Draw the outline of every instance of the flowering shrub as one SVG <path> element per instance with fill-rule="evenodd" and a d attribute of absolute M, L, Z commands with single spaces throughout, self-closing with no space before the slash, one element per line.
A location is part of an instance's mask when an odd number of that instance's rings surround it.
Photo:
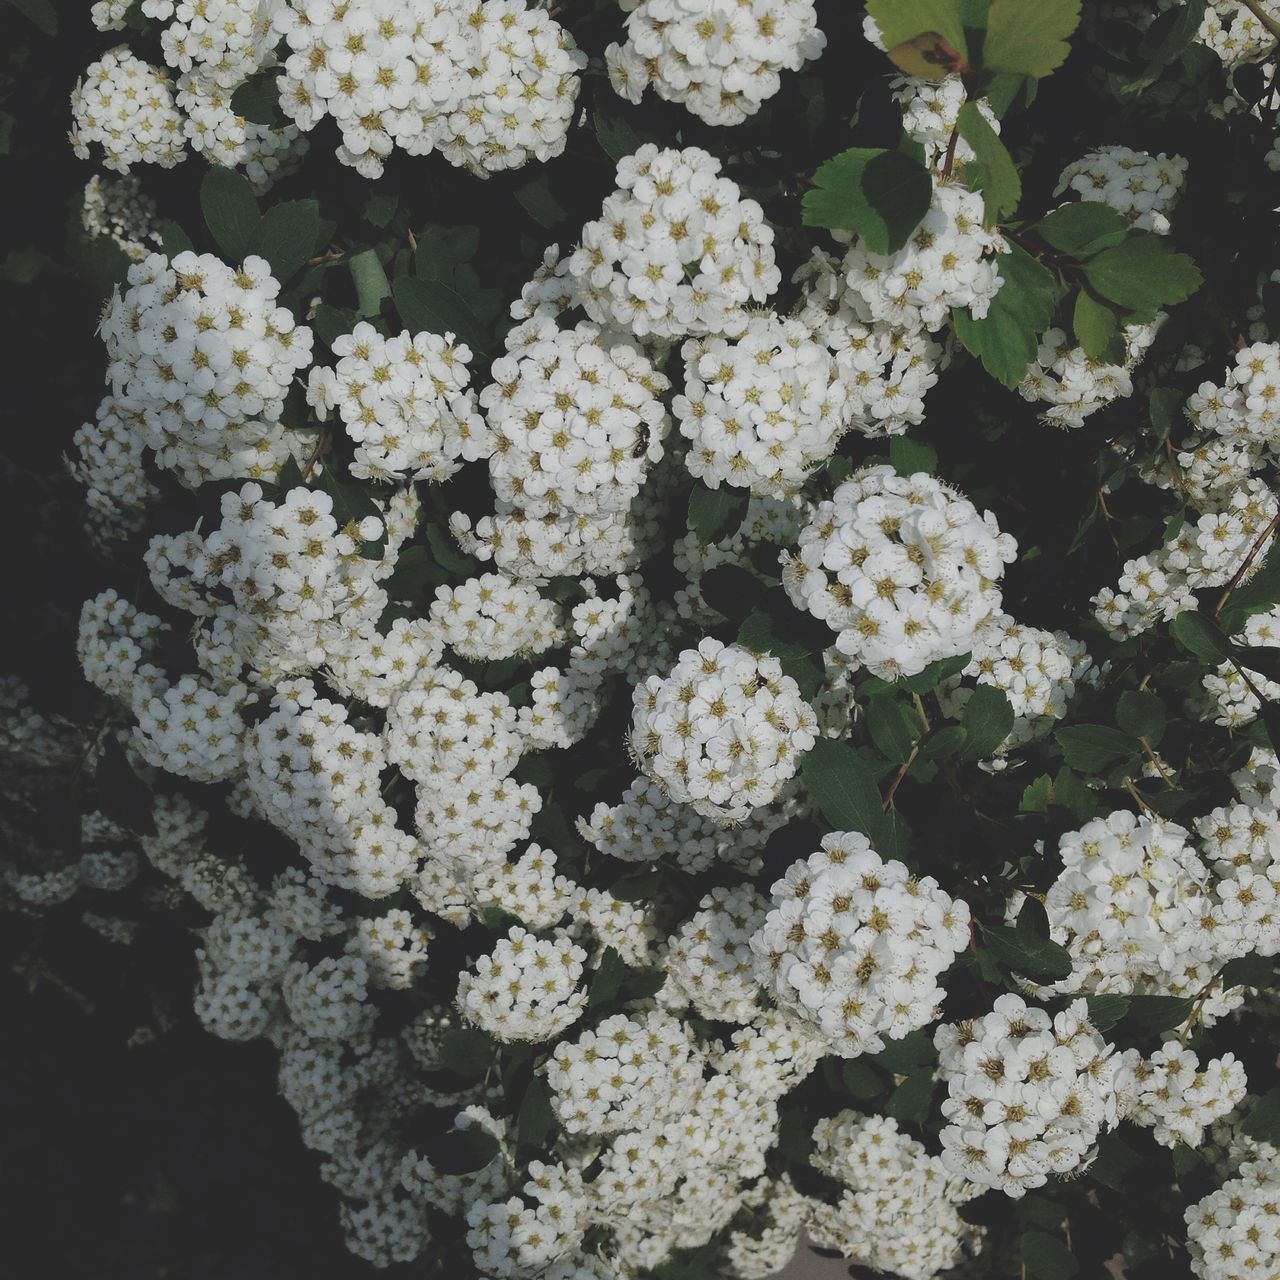
<path fill-rule="evenodd" d="M 375 1266 L 534 1280 L 772 1275 L 807 1240 L 891 1277 L 1280 1277 L 1280 1130 L 1274 958 L 1280 953 L 1280 323 L 1278 0 L 865 0 L 407 0 L 103 0 L 69 104 L 67 144 L 82 161 L 72 239 L 104 296 L 98 332 L 107 391 L 62 433 L 95 579 L 69 637 L 96 703 L 84 723 L 44 708 L 34 667 L 0 683 L 5 778 L 70 776 L 85 802 L 56 838 L 18 823 L 0 868 L 4 904 L 20 916 L 74 919 L 123 947 L 167 911 L 193 913 L 193 1014 L 213 1036 L 266 1042 L 353 1253 Z M 38 26 L 57 20 L 45 0 L 22 0 Z"/>

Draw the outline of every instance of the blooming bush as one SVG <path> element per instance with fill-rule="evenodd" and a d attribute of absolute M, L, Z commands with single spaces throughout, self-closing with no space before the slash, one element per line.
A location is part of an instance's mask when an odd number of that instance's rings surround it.
<path fill-rule="evenodd" d="M 0 737 L 18 810 L 34 777 L 70 778 L 83 801 L 57 833 L 14 822 L 0 880 L 15 918 L 73 920 L 123 948 L 173 911 L 191 913 L 193 1015 L 213 1036 L 266 1042 L 353 1253 L 374 1266 L 535 1280 L 772 1275 L 806 1238 L 877 1275 L 1235 1279 L 1280 1277 L 1280 1125 L 1275 958 L 1280 952 L 1280 270 L 1277 0 L 865 0 L 407 0 L 108 0 L 95 6 L 70 101 L 66 143 L 80 161 L 71 242 L 101 296 L 102 393 L 60 435 L 92 569 L 66 642 L 94 695 L 79 720 L 45 705 L 36 662 L 0 683 Z M 10 254 L 8 281 L 40 274 Z"/>

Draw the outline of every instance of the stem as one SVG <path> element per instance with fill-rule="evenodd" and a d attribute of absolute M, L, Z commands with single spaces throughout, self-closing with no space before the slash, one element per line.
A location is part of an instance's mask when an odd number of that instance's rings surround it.
<path fill-rule="evenodd" d="M 1276 514 L 1257 538 L 1216 604 L 1213 617 L 1217 618 L 1229 598 L 1237 587 L 1267 541 L 1280 527 L 1280 511 Z"/>
<path fill-rule="evenodd" d="M 947 179 L 952 176 L 958 142 L 958 117 L 956 122 L 953 126 L 948 141 L 942 173 L 942 178 Z"/>
<path fill-rule="evenodd" d="M 1144 811 L 1149 814 L 1158 821 L 1161 820 L 1160 815 L 1149 805 L 1138 791 L 1130 778 L 1126 777 L 1124 780 L 1123 785 L 1140 807 Z"/>
<path fill-rule="evenodd" d="M 1259 0 L 1240 0 L 1267 30 L 1280 42 L 1280 24 L 1263 10 Z"/>
<path fill-rule="evenodd" d="M 1221 977 L 1221 973 L 1215 973 L 1196 995 L 1194 1007 L 1188 1017 L 1186 1025 L 1179 1036 L 1179 1044 L 1185 1048 L 1187 1038 L 1195 1026 L 1204 1004 Z"/>
<path fill-rule="evenodd" d="M 1145 736 L 1138 739 L 1150 761 L 1154 766 L 1165 783 L 1167 787 L 1173 788 L 1173 783 L 1164 769 Z"/>
<path fill-rule="evenodd" d="M 891 807 L 896 791 L 917 757 L 920 749 L 918 743 L 913 746 L 906 761 L 901 765 L 883 798 L 882 808 L 885 812 Z"/>
<path fill-rule="evenodd" d="M 304 483 L 308 481 L 322 453 L 327 440 L 327 431 L 321 428 L 316 445 L 302 473 L 302 479 Z"/>

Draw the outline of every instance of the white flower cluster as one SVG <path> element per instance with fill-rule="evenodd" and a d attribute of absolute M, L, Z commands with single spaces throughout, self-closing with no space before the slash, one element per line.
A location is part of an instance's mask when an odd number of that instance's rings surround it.
<path fill-rule="evenodd" d="M 1201 1145 L 1206 1127 L 1231 1112 L 1246 1094 L 1247 1081 L 1244 1069 L 1231 1053 L 1200 1066 L 1196 1053 L 1171 1040 L 1147 1059 L 1136 1048 L 1119 1056 L 1116 1078 L 1120 1115 L 1126 1120 L 1153 1129 L 1156 1142 L 1171 1148 L 1181 1143 L 1194 1148 Z"/>
<path fill-rule="evenodd" d="M 957 125 L 961 109 L 967 100 L 966 88 L 960 75 L 949 75 L 939 80 L 925 80 L 910 76 L 896 76 L 891 80 L 893 97 L 902 109 L 904 131 L 926 149 L 926 158 L 931 168 L 939 172 L 944 165 L 948 148 L 954 146 L 953 163 L 957 166 L 968 164 L 976 158 L 973 148 L 957 134 L 953 142 L 952 135 Z M 995 133 L 999 134 L 1002 124 L 984 97 L 976 102 L 983 118 Z"/>
<path fill-rule="evenodd" d="M 1280 6 L 1273 0 L 1255 0 L 1256 8 L 1237 0 L 1213 0 L 1207 5 L 1196 39 L 1216 54 L 1228 68 L 1262 60 L 1272 53 L 1276 45 L 1276 37 L 1258 15 L 1258 9 L 1274 22 L 1280 21 Z"/>
<path fill-rule="evenodd" d="M 847 412 L 855 428 L 869 437 L 899 434 L 924 420 L 924 394 L 937 382 L 939 367 L 945 361 L 944 349 L 919 327 L 900 327 L 884 321 L 863 322 L 864 311 L 858 299 L 847 292 L 839 260 L 816 248 L 808 261 L 794 273 L 793 281 L 801 284 L 803 293 L 800 317 L 814 330 L 814 336 L 834 353 L 847 397 Z"/>
<path fill-rule="evenodd" d="M 1243 1164 L 1233 1178 L 1186 1211 L 1187 1241 L 1193 1273 L 1202 1280 L 1247 1280 L 1280 1272 L 1280 1157 L 1273 1152 L 1262 1159 Z"/>
<path fill-rule="evenodd" d="M 1119 810 L 1062 836 L 1058 849 L 1064 868 L 1044 898 L 1052 937 L 1071 953 L 1073 973 L 1051 988 L 1063 992 L 1206 995 L 1196 1016 L 1209 1023 L 1239 1003 L 1243 993 L 1210 990 L 1211 980 L 1225 962 L 1257 949 L 1273 954 L 1280 949 L 1280 839 L 1274 810 L 1257 810 L 1243 805 L 1216 811 L 1197 824 L 1206 838 L 1206 854 L 1213 860 L 1214 876 L 1191 844 L 1189 832 L 1176 824 Z M 1243 833 L 1245 855 L 1237 861 Z"/>
<path fill-rule="evenodd" d="M 529 8 L 520 0 L 469 0 L 455 5 L 444 0 L 415 0 L 407 6 L 383 0 L 347 5 L 318 0 L 294 0 L 276 10 L 273 23 L 293 51 L 284 63 L 280 99 L 283 110 L 306 133 L 328 114 L 342 133 L 337 157 L 367 178 L 377 178 L 396 145 L 412 156 L 440 150 L 450 162 L 481 176 L 561 154 L 578 89 L 578 73 L 586 61 L 565 29 L 540 8 Z"/>
<path fill-rule="evenodd" d="M 940 1157 L 929 1155 L 921 1143 L 901 1133 L 895 1120 L 844 1111 L 818 1122 L 813 1133 L 815 1148 L 809 1162 L 844 1187 L 836 1205 L 813 1201 L 807 1230 L 814 1245 L 837 1249 L 847 1258 L 858 1258 L 872 1269 L 908 1280 L 930 1280 L 978 1253 L 984 1231 L 962 1220 L 957 1209 L 981 1190 L 973 1183 L 951 1175 Z"/>
<path fill-rule="evenodd" d="M 617 190 L 604 201 L 600 218 L 584 225 L 578 247 L 566 263 L 575 296 L 592 320 L 647 338 L 672 338 L 712 334 L 741 335 L 749 320 L 748 303 L 765 303 L 782 279 L 774 260 L 773 233 L 756 201 L 743 198 L 736 183 L 720 176 L 720 161 L 700 148 L 662 149 L 648 143 L 618 163 Z"/>
<path fill-rule="evenodd" d="M 444 642 L 462 657 L 499 660 L 519 654 L 538 654 L 557 642 L 561 632 L 555 603 L 541 597 L 534 587 L 492 573 L 468 580 L 455 587 L 444 585 L 438 588 L 429 614 Z"/>
<path fill-rule="evenodd" d="M 813 0 L 619 0 L 627 12 L 625 44 L 611 44 L 604 52 L 611 82 L 618 94 L 637 104 L 650 85 L 662 99 L 681 103 L 710 125 L 739 125 L 780 89 L 782 71 L 795 71 L 820 55 L 827 41 L 818 27 Z"/>
<path fill-rule="evenodd" d="M 1230 662 L 1222 662 L 1217 669 L 1203 676 L 1204 689 L 1215 700 L 1207 715 L 1214 715 L 1216 724 L 1233 728 L 1243 727 L 1256 719 L 1262 705 L 1258 695 L 1267 700 L 1280 699 L 1280 684 L 1253 669 L 1247 660 L 1241 663 L 1242 671 Z M 1250 616 L 1241 630 L 1232 637 L 1233 643 L 1251 648 L 1268 649 L 1280 647 L 1280 606 L 1268 611 Z"/>
<path fill-rule="evenodd" d="M 132 174 L 114 180 L 95 173 L 85 188 L 81 222 L 88 235 L 110 237 L 133 261 L 139 261 L 161 245 L 156 203 L 141 190 L 141 178 Z"/>
<path fill-rule="evenodd" d="M 944 893 L 932 878 L 916 879 L 900 861 L 884 861 L 861 833 L 836 833 L 823 837 L 821 852 L 794 863 L 772 889 L 773 907 L 751 941 L 760 978 L 782 1006 L 805 1020 L 837 1056 L 854 1057 L 884 1049 L 884 1037 L 897 1040 L 935 1020 L 944 994 L 937 981 L 969 941 L 969 907 Z"/>
<path fill-rule="evenodd" d="M 1105 588 L 1093 598 L 1096 617 L 1114 638 L 1139 634 L 1196 606 L 1195 591 L 1226 585 L 1242 564 L 1251 547 L 1280 509 L 1280 503 L 1270 486 L 1257 477 L 1216 488 L 1196 505 L 1201 513 L 1193 522 L 1189 517 L 1175 537 L 1155 552 L 1126 562 L 1116 588 Z"/>
<path fill-rule="evenodd" d="M 108 395 L 99 403 L 93 422 L 83 424 L 71 438 L 76 457 L 67 459 L 70 474 L 85 490 L 89 527 L 98 542 L 121 538 L 138 531 L 143 526 L 146 508 L 160 493 L 145 471 L 145 446 L 138 411 L 125 411 L 114 396 Z"/>
<path fill-rule="evenodd" d="M 1000 750 L 1014 749 L 1046 735 L 1067 712 L 1079 684 L 1087 682 L 1095 669 L 1084 645 L 1061 632 L 1051 632 L 1022 625 L 1006 614 L 995 613 L 972 635 L 972 659 L 959 676 L 943 684 L 937 692 L 946 714 L 958 718 L 972 691 L 963 685 L 962 677 L 1000 689 L 1007 696 L 1015 716 L 1014 727 Z"/>
<path fill-rule="evenodd" d="M 1201 431 L 1211 431 L 1231 441 L 1268 447 L 1280 442 L 1280 344 L 1259 342 L 1236 351 L 1234 368 L 1228 368 L 1222 385 L 1207 381 L 1187 398 L 1186 408 L 1190 422 Z"/>
<path fill-rule="evenodd" d="M 904 247 L 893 254 L 877 254 L 856 240 L 846 254 L 842 266 L 846 284 L 845 301 L 863 322 L 882 321 L 901 329 L 935 331 L 946 325 L 951 309 L 966 308 L 975 319 L 984 318 L 1003 281 L 999 272 L 998 255 L 1007 250 L 1002 236 L 985 227 L 982 196 L 950 181 L 937 181 L 931 207 Z"/>
<path fill-rule="evenodd" d="M 744 1206 L 754 1211 L 751 1226 L 732 1231 L 724 1250 L 724 1260 L 728 1274 L 742 1280 L 764 1280 L 784 1269 L 794 1256 L 803 1230 L 811 1215 L 811 1201 L 796 1189 L 787 1174 L 775 1178 L 762 1178 L 744 1201 Z"/>
<path fill-rule="evenodd" d="M 586 1006 L 586 993 L 577 989 L 588 954 L 565 936 L 552 940 L 538 938 L 519 927 L 512 927 L 490 952 L 477 960 L 474 973 L 465 970 L 460 976 L 457 997 L 458 1007 L 469 1021 L 502 1041 L 543 1041 L 556 1037 L 581 1016 Z"/>
<path fill-rule="evenodd" d="M 1089 1023 L 1086 1002 L 1079 999 L 1054 1016 L 1010 993 L 998 997 L 990 1013 L 977 1020 L 940 1026 L 935 1035 L 941 1074 L 949 1090 L 941 1111 L 949 1122 L 942 1132 L 942 1163 L 954 1176 L 999 1189 L 1014 1199 L 1046 1183 L 1050 1174 L 1067 1175 L 1087 1165 L 1095 1156 L 1098 1136 L 1117 1125 L 1116 1061 L 1111 1048 Z"/>
<path fill-rule="evenodd" d="M 251 255 L 239 268 L 229 267 L 215 257 L 186 251 L 171 259 L 152 253 L 129 269 L 127 290 L 114 296 L 100 328 L 110 359 L 108 374 L 118 410 L 136 421 L 159 466 L 173 471 L 191 488 L 208 480 L 245 477 L 272 479 L 290 452 L 280 421 L 292 377 L 311 361 L 312 333 L 276 302 L 280 287 L 265 260 Z"/>
<path fill-rule="evenodd" d="M 127 175 L 134 164 L 145 163 L 172 168 L 185 158 L 182 117 L 175 104 L 172 83 L 163 71 L 138 59 L 124 46 L 119 46 L 89 65 L 82 80 L 78 80 L 71 96 L 72 126 L 68 136 L 75 154 L 81 159 L 90 159 L 92 145 L 101 147 L 104 167 Z"/>
<path fill-rule="evenodd" d="M 465 461 L 478 459 L 485 431 L 475 407 L 474 392 L 468 391 L 470 350 L 451 335 L 404 332 L 388 339 L 365 321 L 348 334 L 338 336 L 331 345 L 338 361 L 335 367 L 312 366 L 307 381 L 307 400 L 323 419 L 335 407 L 349 437 L 356 445 L 351 474 L 357 478 L 390 481 L 404 479 L 440 481 L 455 473 Z"/>
<path fill-rule="evenodd" d="M 595 1029 L 584 1032 L 574 1041 L 561 1041 L 546 1068 L 553 1109 L 566 1132 L 605 1135 L 639 1127 L 655 1118 L 680 1115 L 693 1100 L 702 1076 L 702 1057 L 687 1025 L 661 1011 L 652 1011 L 635 1018 L 620 1013 L 605 1019 Z"/>
<path fill-rule="evenodd" d="M 1091 152 L 1066 167 L 1060 175 L 1055 196 L 1071 190 L 1082 200 L 1103 203 L 1121 213 L 1133 228 L 1167 234 L 1170 228 L 1169 215 L 1180 197 L 1185 184 L 1188 162 L 1181 156 L 1162 153 L 1155 155 L 1112 144 Z"/>
<path fill-rule="evenodd" d="M 676 801 L 689 804 L 698 813 L 726 824 L 746 819 L 753 809 L 771 802 L 798 768 L 799 759 L 815 742 L 816 718 L 791 677 L 784 674 L 777 659 L 706 637 L 693 649 L 685 650 L 666 677 L 652 676 L 634 688 L 630 746 L 642 769 Z"/>
<path fill-rule="evenodd" d="M 1105 359 L 1090 357 L 1082 347 L 1072 345 L 1069 337 L 1062 329 L 1050 328 L 1040 339 L 1036 359 L 1018 386 L 1019 394 L 1026 400 L 1051 406 L 1040 416 L 1046 423 L 1065 428 L 1079 427 L 1091 415 L 1116 400 L 1130 396 L 1133 391 L 1133 371 L 1149 350 L 1165 317 L 1161 312 L 1152 323 L 1128 325 L 1119 334 L 1124 354 L 1123 363 L 1108 363 Z"/>
<path fill-rule="evenodd" d="M 232 90 L 267 60 L 278 38 L 273 29 L 274 14 L 283 7 L 284 0 L 200 0 L 199 4 L 184 0 L 144 0 L 143 10 L 150 18 L 171 19 L 159 38 L 167 64 L 183 73 L 193 73 L 194 82 Z"/>
<path fill-rule="evenodd" d="M 508 355 L 493 362 L 492 383 L 479 394 L 490 432 L 484 445 L 497 512 L 478 521 L 473 533 L 469 519 L 459 512 L 452 525 L 465 547 L 512 575 L 529 578 L 625 572 L 636 549 L 630 511 L 651 466 L 662 458 L 668 418 L 659 397 L 670 387 L 667 379 L 631 341 L 587 323 L 562 331 L 547 317 L 535 316 L 508 335 Z"/>
<path fill-rule="evenodd" d="M 682 434 L 691 442 L 684 461 L 691 474 L 717 489 L 722 483 L 780 497 L 802 486 L 812 468 L 829 457 L 849 423 L 848 392 L 837 360 L 800 319 L 784 320 L 770 314 L 752 317 L 744 334 L 734 341 L 718 337 L 687 340 L 681 352 L 685 365 L 684 391 L 672 404 Z"/>
<path fill-rule="evenodd" d="M 963 496 L 929 475 L 899 476 L 887 464 L 865 470 L 839 486 L 830 501 L 821 502 L 800 537 L 798 549 L 783 560 L 783 583 L 793 602 L 827 623 L 835 633 L 838 650 L 884 680 L 916 674 L 934 661 L 970 651 L 974 632 L 1001 607 L 999 580 L 1017 548 L 1012 536 L 1000 532 L 992 513 L 980 514 Z"/>

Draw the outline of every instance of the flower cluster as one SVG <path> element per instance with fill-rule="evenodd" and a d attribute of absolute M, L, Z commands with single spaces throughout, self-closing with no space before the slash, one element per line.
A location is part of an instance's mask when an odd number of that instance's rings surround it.
<path fill-rule="evenodd" d="M 615 91 L 636 104 L 650 85 L 661 98 L 681 103 L 710 125 L 737 125 L 756 112 L 780 87 L 782 71 L 795 71 L 820 55 L 827 42 L 818 27 L 813 0 L 734 0 L 620 0 L 627 12 L 625 44 L 610 44 L 604 55 Z"/>
<path fill-rule="evenodd" d="M 1280 1188 L 1280 1158 L 1272 1151 L 1266 1158 L 1244 1163 L 1233 1178 L 1186 1211 L 1187 1243 L 1193 1272 L 1202 1280 L 1244 1280 L 1275 1272 L 1280 1263 L 1280 1210 L 1276 1205 Z"/>
<path fill-rule="evenodd" d="M 101 146 L 104 167 L 127 175 L 134 164 L 154 164 L 171 169 L 185 158 L 182 117 L 175 104 L 172 84 L 163 71 L 138 59 L 122 45 L 90 64 L 71 96 L 72 127 L 68 136 L 77 157 L 89 160 L 92 146 Z"/>
<path fill-rule="evenodd" d="M 685 650 L 666 677 L 653 676 L 635 687 L 629 745 L 644 771 L 676 801 L 689 804 L 696 812 L 724 823 L 742 821 L 757 807 L 771 802 L 797 770 L 799 757 L 813 744 L 816 718 L 791 677 L 784 674 L 776 657 L 756 655 L 741 647 L 705 638 L 693 649 Z"/>
<path fill-rule="evenodd" d="M 273 22 L 292 52 L 283 65 L 280 106 L 302 131 L 310 131 L 326 115 L 333 118 L 343 136 L 337 157 L 366 177 L 379 177 L 394 146 L 417 156 L 439 150 L 452 162 L 480 176 L 561 154 L 578 88 L 578 72 L 586 61 L 566 31 L 542 9 L 527 8 L 521 0 L 471 0 L 457 5 L 440 0 L 416 0 L 408 7 L 375 0 L 358 5 L 288 4 L 277 8 Z"/>
<path fill-rule="evenodd" d="M 618 164 L 616 192 L 605 200 L 600 218 L 583 226 L 579 246 L 568 260 L 567 271 L 577 299 L 592 319 L 644 337 L 669 338 L 710 334 L 741 335 L 748 323 L 748 303 L 764 303 L 781 282 L 773 251 L 773 233 L 756 201 L 743 198 L 736 183 L 720 176 L 720 162 L 701 148 L 663 149 L 648 143 Z"/>
<path fill-rule="evenodd" d="M 1013 537 L 1001 533 L 991 513 L 980 514 L 967 499 L 928 475 L 899 476 L 887 465 L 865 470 L 837 488 L 830 501 L 822 502 L 800 536 L 798 549 L 783 560 L 783 584 L 794 602 L 831 626 L 839 651 L 884 679 L 914 675 L 935 660 L 969 652 L 975 631 L 1000 608 L 999 579 L 1016 554 Z"/>
<path fill-rule="evenodd" d="M 1071 190 L 1082 200 L 1103 203 L 1121 213 L 1133 227 L 1165 234 L 1170 230 L 1169 214 L 1179 198 L 1186 180 L 1188 163 L 1182 156 L 1161 154 L 1156 155 L 1113 144 L 1089 153 L 1066 167 L 1060 175 L 1055 195 Z"/>
<path fill-rule="evenodd" d="M 403 333 L 387 339 L 370 324 L 361 323 L 349 334 L 336 337 L 330 347 L 339 359 L 335 367 L 313 366 L 308 376 L 307 400 L 323 418 L 335 407 L 348 435 L 356 446 L 351 472 L 355 477 L 390 481 L 410 477 L 415 480 L 441 480 L 455 473 L 465 461 L 478 458 L 484 429 L 475 408 L 474 393 L 468 391 L 470 350 L 449 335 Z"/>
<path fill-rule="evenodd" d="M 1047 1182 L 1050 1174 L 1067 1175 L 1091 1162 L 1098 1137 L 1117 1123 L 1116 1064 L 1109 1045 L 1089 1024 L 1086 1001 L 1078 1000 L 1054 1016 L 1013 994 L 999 996 L 990 1013 L 974 1021 L 939 1026 L 935 1036 L 941 1073 L 949 1091 L 941 1110 L 948 1123 L 941 1135 L 943 1164 L 956 1177 L 996 1188 L 1015 1199 Z"/>
<path fill-rule="evenodd" d="M 1244 1097 L 1247 1083 L 1243 1067 L 1231 1053 L 1209 1062 L 1202 1068 L 1195 1053 L 1172 1040 L 1148 1059 L 1132 1049 L 1119 1058 L 1115 1081 L 1122 1118 L 1154 1130 L 1155 1141 L 1169 1148 L 1181 1143 L 1193 1148 L 1201 1145 L 1206 1127 L 1231 1112 Z"/>
<path fill-rule="evenodd" d="M 779 1003 L 812 1025 L 834 1053 L 847 1058 L 882 1050 L 885 1038 L 898 1039 L 936 1019 L 943 994 L 937 980 L 969 941 L 968 906 L 947 896 L 931 878 L 916 879 L 900 861 L 885 862 L 860 833 L 834 833 L 823 838 L 821 852 L 796 862 L 772 888 L 773 906 L 751 943 L 760 976 Z"/>

